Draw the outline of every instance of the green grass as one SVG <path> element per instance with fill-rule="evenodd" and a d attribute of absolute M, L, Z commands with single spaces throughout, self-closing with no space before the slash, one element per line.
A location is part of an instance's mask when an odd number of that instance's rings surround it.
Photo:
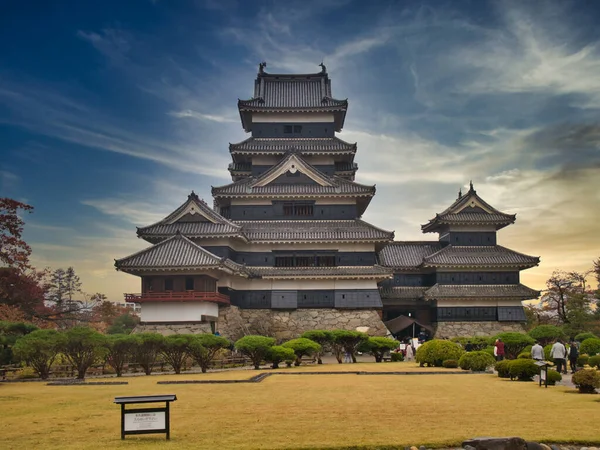
<path fill-rule="evenodd" d="M 234 372 L 182 375 L 127 377 L 128 386 L 47 386 L 43 383 L 0 383 L 0 399 L 2 448 L 13 449 L 35 448 L 92 449 L 102 448 L 253 449 L 318 448 L 402 448 L 407 445 L 454 446 L 471 437 L 486 435 L 517 436 L 538 441 L 594 443 L 600 440 L 597 427 L 598 396 L 577 394 L 564 387 L 540 388 L 534 383 L 511 382 L 491 375 L 414 375 L 408 376 L 316 375 L 308 377 L 300 375 L 273 376 L 257 384 L 230 384 L 156 385 L 158 380 L 189 379 L 244 379 L 261 372 L 244 370 Z M 130 436 L 122 443 L 119 436 L 120 408 L 112 403 L 114 396 L 176 393 L 178 400 L 172 406 L 172 430 L 170 442 L 165 442 L 164 435 Z M 362 364 L 333 364 L 281 370 L 399 371 L 422 369 L 413 363 Z"/>

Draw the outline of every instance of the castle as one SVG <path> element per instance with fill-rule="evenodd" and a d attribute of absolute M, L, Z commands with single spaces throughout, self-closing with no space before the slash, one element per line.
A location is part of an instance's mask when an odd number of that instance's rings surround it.
<path fill-rule="evenodd" d="M 515 222 L 515 216 L 496 210 L 477 195 L 473 186 L 421 228 L 424 233 L 438 233 L 437 241 L 394 241 L 394 233 L 377 227 L 361 219 L 375 193 L 375 187 L 355 182 L 357 144 L 343 141 L 336 136 L 343 128 L 349 101 L 333 98 L 330 79 L 324 65 L 318 74 L 268 74 L 262 62 L 255 82 L 253 99 L 237 101 L 242 126 L 251 136 L 242 142 L 230 145 L 232 183 L 211 189 L 214 201 L 212 209 L 192 191 L 185 202 L 160 222 L 138 229 L 136 234 L 152 246 L 115 262 L 116 269 L 141 277 L 141 294 L 126 294 L 126 301 L 142 304 L 140 330 L 164 332 L 217 332 L 233 336 L 241 330 L 267 331 L 282 339 L 294 337 L 309 329 L 363 329 L 374 335 L 406 335 L 424 330 L 441 337 L 488 335 L 503 331 L 521 331 L 525 317 L 521 301 L 536 298 L 540 293 L 519 283 L 519 271 L 538 265 L 540 260 L 497 245 L 496 231 Z"/>

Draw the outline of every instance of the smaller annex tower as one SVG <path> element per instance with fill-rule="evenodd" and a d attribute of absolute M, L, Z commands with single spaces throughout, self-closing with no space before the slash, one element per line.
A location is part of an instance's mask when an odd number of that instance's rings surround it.
<path fill-rule="evenodd" d="M 282 338 L 296 337 L 306 330 L 367 327 L 371 334 L 385 335 L 387 331 L 381 319 L 382 302 L 377 282 L 391 278 L 393 270 L 377 264 L 377 252 L 394 239 L 393 232 L 382 230 L 360 219 L 375 194 L 375 187 L 354 183 L 357 166 L 354 162 L 357 146 L 335 137 L 344 124 L 348 101 L 333 99 L 330 80 L 323 63 L 321 72 L 309 74 L 268 74 L 262 62 L 255 82 L 253 99 L 239 101 L 238 106 L 243 128 L 252 137 L 229 147 L 233 162 L 228 166 L 234 183 L 213 188 L 214 206 L 212 210 L 193 193 L 184 204 L 160 222 L 138 230 L 138 236 L 150 242 L 153 246 L 116 262 L 117 269 L 140 276 L 142 280 L 142 293 L 128 295 L 128 301 L 142 303 L 142 329 L 162 331 L 165 326 L 172 332 L 206 331 L 218 329 L 224 335 L 236 334 L 229 327 L 236 315 L 247 328 L 257 323 L 269 325 L 276 336 Z"/>

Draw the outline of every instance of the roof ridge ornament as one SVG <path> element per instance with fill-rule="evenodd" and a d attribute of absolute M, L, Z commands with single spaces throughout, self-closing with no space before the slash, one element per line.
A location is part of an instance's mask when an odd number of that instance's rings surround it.
<path fill-rule="evenodd" d="M 463 187 L 459 188 L 458 197 L 458 199 L 461 199 L 462 197 L 462 188 Z"/>
<path fill-rule="evenodd" d="M 264 62 L 259 63 L 259 74 L 265 74 L 264 69 L 267 65 L 267 63 L 263 61 Z"/>
<path fill-rule="evenodd" d="M 475 194 L 476 192 L 474 188 L 472 180 L 470 180 L 470 186 L 469 193 L 473 193 Z"/>
<path fill-rule="evenodd" d="M 322 70 L 321 71 L 322 74 L 326 74 L 327 72 L 326 66 L 324 64 L 324 60 L 322 60 L 322 62 L 318 65 L 320 66 Z"/>

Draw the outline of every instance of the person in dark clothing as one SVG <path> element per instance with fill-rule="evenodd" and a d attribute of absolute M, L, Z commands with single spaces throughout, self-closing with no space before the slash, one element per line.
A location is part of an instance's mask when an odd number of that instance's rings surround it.
<path fill-rule="evenodd" d="M 474 351 L 473 350 L 473 345 L 469 340 L 465 346 L 465 351 L 468 352 Z"/>
<path fill-rule="evenodd" d="M 569 362 L 571 371 L 571 373 L 575 373 L 577 370 L 577 361 L 579 356 L 579 352 L 578 343 L 573 339 L 572 338 L 570 345 L 568 353 Z"/>
<path fill-rule="evenodd" d="M 501 339 L 497 339 L 495 343 L 495 351 L 496 361 L 500 361 L 504 360 L 505 352 L 505 346 Z"/>

